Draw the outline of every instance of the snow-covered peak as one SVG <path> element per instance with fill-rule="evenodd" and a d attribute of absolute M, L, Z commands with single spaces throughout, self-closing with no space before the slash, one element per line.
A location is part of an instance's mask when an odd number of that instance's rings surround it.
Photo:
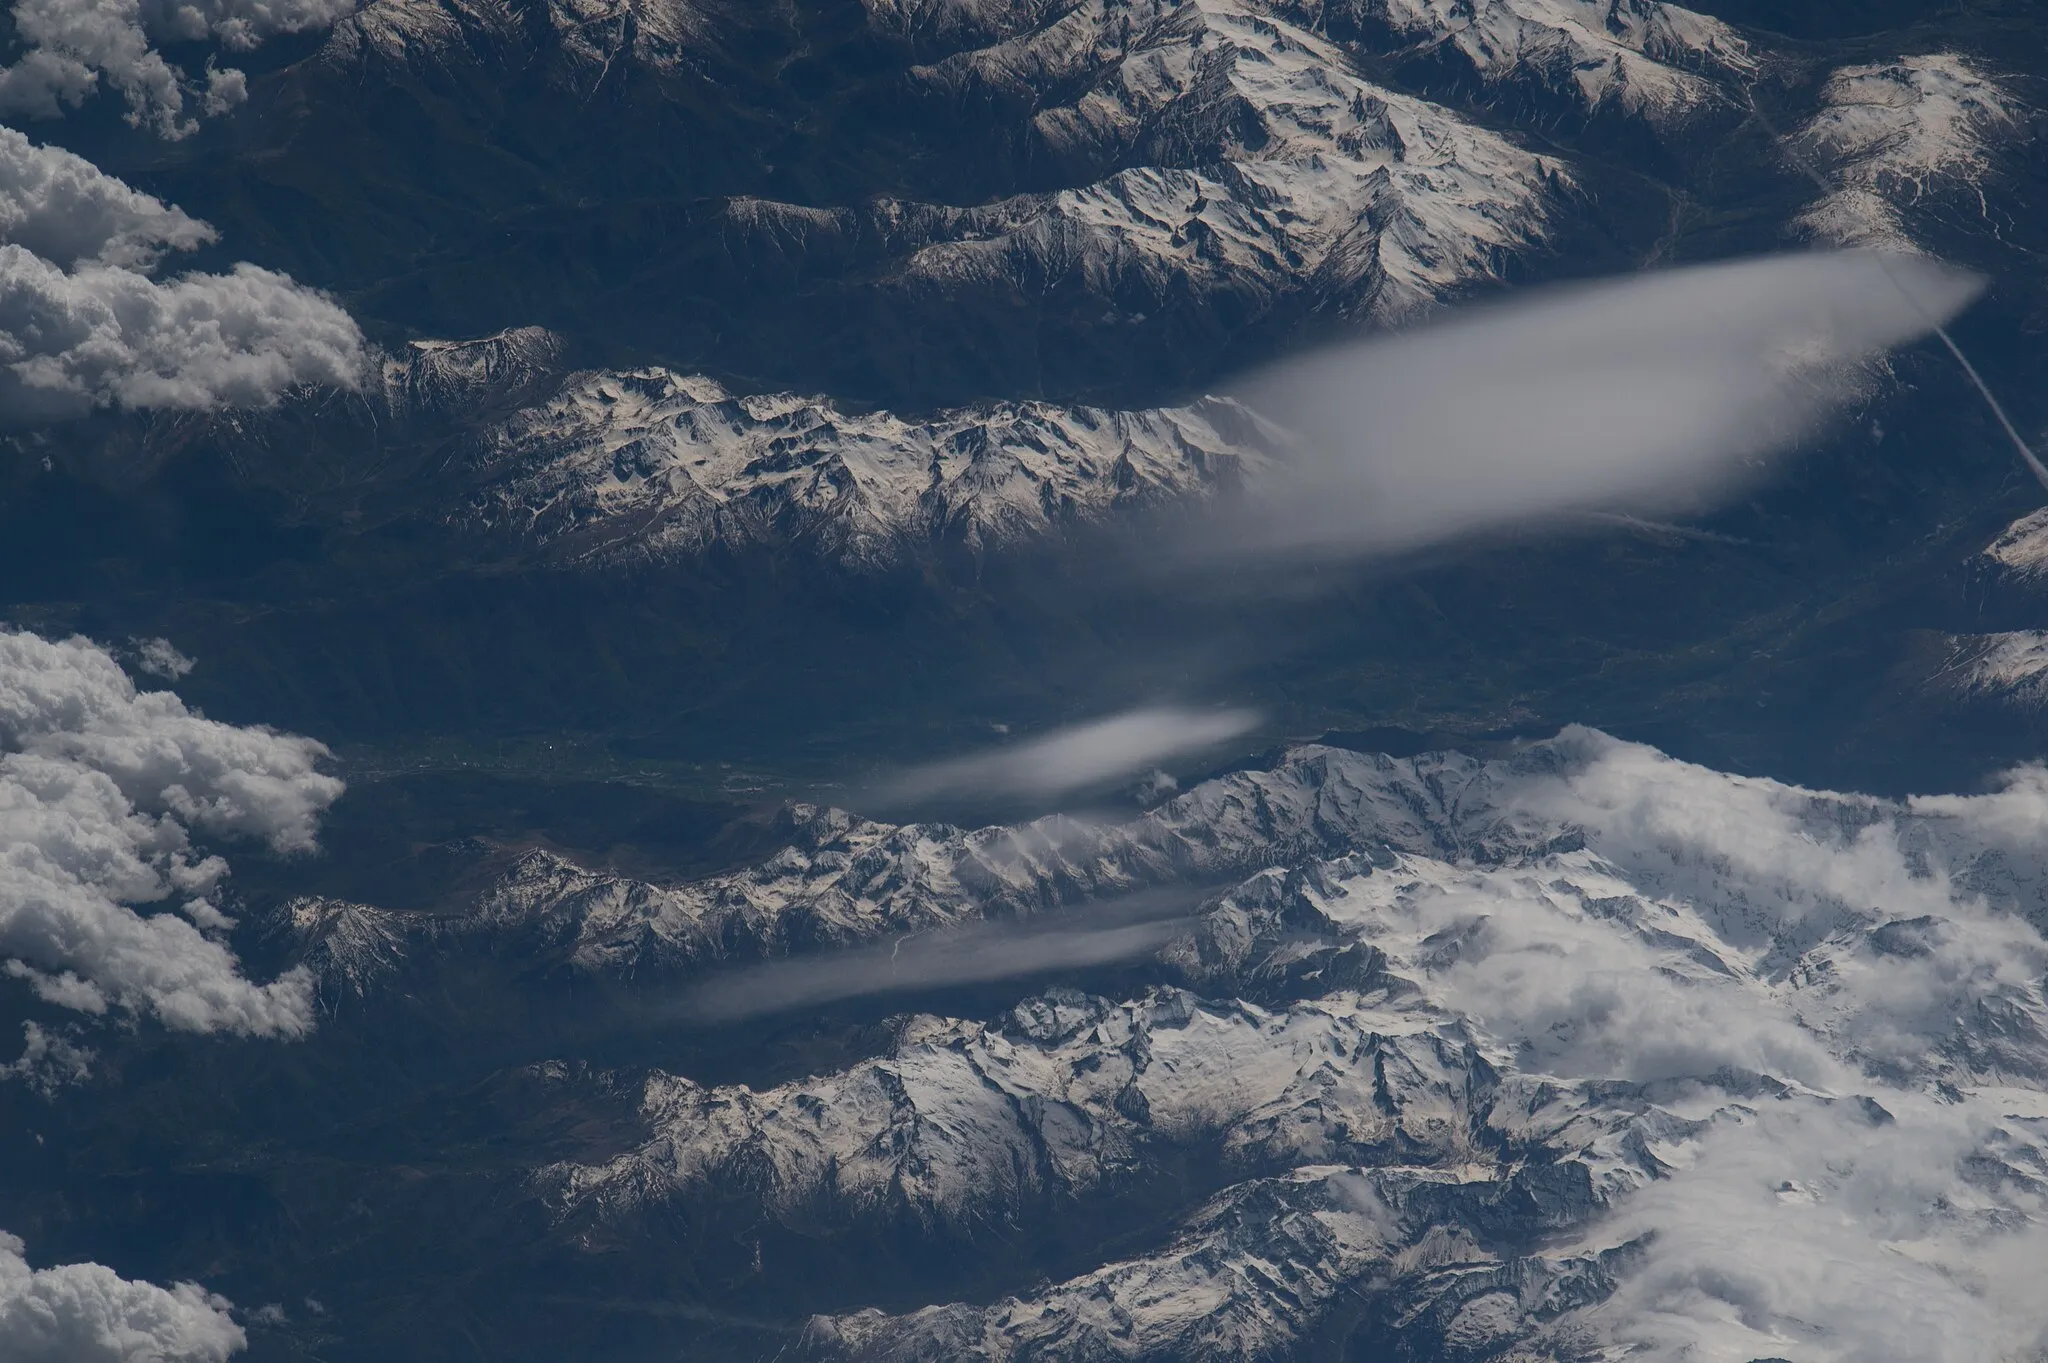
<path fill-rule="evenodd" d="M 1076 92 L 1037 109 L 1032 130 L 1050 157 L 1077 167 L 1125 167 L 1092 184 L 991 209 L 1015 225 L 919 253 L 912 267 L 938 274 L 989 267 L 991 256 L 1014 254 L 1017 234 L 1060 233 L 1080 249 L 1131 255 L 1140 269 L 1312 281 L 1320 292 L 1382 319 L 1400 316 L 1497 272 L 1502 258 L 1544 239 L 1566 169 L 1440 107 L 1365 80 L 1340 46 L 1260 0 L 1086 0 L 1041 29 L 923 68 L 921 79 L 941 88 L 994 87 L 1039 103 L 1047 90 Z"/>
<path fill-rule="evenodd" d="M 1730 107 L 1731 97 L 1718 81 L 1755 65 L 1748 44 L 1731 28 L 1717 19 L 1654 0 L 1358 0 L 1349 6 L 1361 18 L 1383 25 L 1397 38 L 1421 50 L 1450 49 L 1482 79 L 1491 84 L 1524 83 L 1573 99 L 1591 112 L 1610 108 L 1666 128 L 1706 110 Z"/>
<path fill-rule="evenodd" d="M 540 327 L 523 327 L 468 341 L 418 340 L 383 358 L 380 368 L 389 412 L 404 420 L 419 421 L 440 418 L 468 418 L 538 396 L 561 377 L 564 345 L 560 337 Z"/>
<path fill-rule="evenodd" d="M 520 65 L 506 58 L 529 44 L 535 15 L 543 16 L 555 40 L 550 47 L 566 60 L 555 75 L 571 94 L 587 95 L 615 62 L 625 61 L 667 71 L 682 67 L 692 44 L 715 42 L 717 32 L 694 0 L 553 0 L 543 7 L 523 7 L 500 0 L 375 0 L 338 24 L 315 60 L 347 71 L 371 62 L 424 74 L 460 66 Z"/>
<path fill-rule="evenodd" d="M 300 964 L 310 971 L 318 984 L 322 1004 L 331 1009 L 345 996 L 363 997 L 400 967 L 406 955 L 408 934 L 414 925 L 407 915 L 363 904 L 321 896 L 295 898 L 281 906 L 269 925 L 271 932 L 292 941 Z"/>
<path fill-rule="evenodd" d="M 578 374 L 544 401 L 514 414 L 473 441 L 471 463 L 482 484 L 453 519 L 466 529 L 536 544 L 558 558 L 614 562 L 696 556 L 714 544 L 795 546 L 855 568 L 892 563 L 932 543 L 977 549 L 1045 538 L 1123 507 L 1203 495 L 1236 483 L 1247 460 L 1258 461 L 1258 421 L 1235 403 L 1216 399 L 1178 408 L 1123 412 L 1031 402 L 990 404 L 913 422 L 884 412 L 850 412 L 825 399 L 787 394 L 736 396 L 712 380 L 658 370 Z"/>
<path fill-rule="evenodd" d="M 920 1360 L 1153 1359 L 1200 1363 L 1295 1357 L 1325 1337 L 1334 1318 L 1386 1323 L 1375 1336 L 1391 1345 L 1386 1356 L 1482 1358 L 1481 1347 L 1524 1345 L 1563 1304 L 1600 1299 L 1613 1287 L 1602 1256 L 1551 1256 L 1443 1223 L 1453 1207 L 1476 1221 L 1509 1216 L 1539 1198 L 1569 1207 L 1570 1179 L 1489 1167 L 1445 1171 L 1407 1166 L 1366 1169 L 1321 1164 L 1234 1185 L 1200 1207 L 1168 1245 L 988 1306 L 935 1306 L 896 1317 L 872 1310 L 810 1321 L 799 1356 L 806 1359 Z M 1569 1340 L 1564 1353 L 1521 1351 L 1514 1358 L 1570 1357 Z"/>
<path fill-rule="evenodd" d="M 1995 570 L 2022 582 L 2032 583 L 2048 577 L 2048 509 L 2043 509 L 2016 520 L 1985 548 L 1981 557 Z"/>
<path fill-rule="evenodd" d="M 1956 636 L 1951 639 L 1949 656 L 1930 682 L 1935 691 L 1966 700 L 1987 700 L 2013 704 L 2029 710 L 2048 710 L 2048 631 L 2010 631 L 1989 634 Z"/>
<path fill-rule="evenodd" d="M 1795 134 L 1793 152 L 1812 160 L 1836 188 L 1802 212 L 1797 225 L 1815 237 L 1834 244 L 1914 249 L 1916 235 L 1909 220 L 1914 209 L 1929 197 L 1951 198 L 1983 209 L 1982 188 L 2000 141 L 2019 135 L 2026 111 L 2019 99 L 1967 57 L 1951 52 L 1937 52 L 1880 64 L 1844 67 L 1832 74 L 1822 93 L 1822 109 Z"/>

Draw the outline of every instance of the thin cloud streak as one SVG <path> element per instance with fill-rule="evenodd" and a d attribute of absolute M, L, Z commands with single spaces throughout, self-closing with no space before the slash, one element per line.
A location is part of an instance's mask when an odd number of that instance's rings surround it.
<path fill-rule="evenodd" d="M 1013 979 L 1061 969 L 1082 969 L 1135 959 L 1155 952 L 1187 930 L 1198 893 L 1142 893 L 1080 910 L 1087 918 L 1068 917 L 1053 925 L 975 923 L 904 937 L 891 943 L 815 957 L 785 960 L 722 975 L 695 988 L 680 1002 L 681 1015 L 699 1022 L 730 1022 L 860 997 Z"/>
<path fill-rule="evenodd" d="M 1143 772 L 1161 762 L 1192 754 L 1247 734 L 1263 722 L 1259 712 L 1244 709 L 1204 710 L 1176 707 L 1148 707 L 1060 729 L 1034 739 L 910 769 L 883 783 L 880 792 L 885 800 L 908 803 L 949 796 L 1050 798 L 1102 786 Z"/>
<path fill-rule="evenodd" d="M 1242 498 L 1202 522 L 1185 547 L 1195 561 L 1336 560 L 1404 551 L 1469 535 L 1594 511 L 1652 514 L 1709 504 L 1763 472 L 1764 458 L 1794 446 L 1869 387 L 1869 364 L 1890 348 L 1930 333 L 1980 293 L 1982 278 L 1927 259 L 1846 252 L 1775 257 L 1661 272 L 1556 291 L 1467 313 L 1421 330 L 1297 357 L 1246 380 L 1238 394 L 1283 431 L 1283 459 Z"/>

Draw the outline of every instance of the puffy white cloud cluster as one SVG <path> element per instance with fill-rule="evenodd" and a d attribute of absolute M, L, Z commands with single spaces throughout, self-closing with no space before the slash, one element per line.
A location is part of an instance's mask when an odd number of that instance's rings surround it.
<path fill-rule="evenodd" d="M 30 1021 L 24 1024 L 24 1051 L 18 1059 L 0 1067 L 0 1079 L 21 1081 L 34 1090 L 47 1096 L 59 1089 L 84 1080 L 90 1075 L 93 1056 L 90 1052 Z"/>
<path fill-rule="evenodd" d="M 141 693 L 108 653 L 82 638 L 53 643 L 29 633 L 0 632 L 0 951 L 7 973 L 26 979 L 51 1003 L 97 1014 L 115 1008 L 154 1015 L 168 1026 L 191 1031 L 296 1036 L 312 1027 L 311 985 L 298 971 L 261 986 L 241 976 L 234 953 L 214 935 L 231 924 L 209 897 L 229 869 L 223 859 L 194 849 L 191 833 L 260 839 L 282 853 L 313 848 L 318 816 L 342 791 L 342 782 L 315 769 L 326 749 L 311 739 L 206 720 L 168 692 Z M 136 906 L 173 906 L 180 912 L 138 912 Z"/>
<path fill-rule="evenodd" d="M 362 335 L 346 312 L 322 294 L 246 262 L 221 275 L 192 273 L 161 280 L 154 273 L 164 253 L 201 247 L 216 237 L 213 228 L 103 172 L 68 151 L 34 144 L 17 131 L 0 127 L 0 419 L 18 422 L 72 414 L 94 407 L 211 409 L 231 405 L 265 406 L 287 388 L 305 383 L 355 387 L 364 366 Z"/>
<path fill-rule="evenodd" d="M 166 639 L 158 637 L 133 641 L 136 666 L 144 672 L 175 681 L 187 675 L 196 665 L 196 660 L 186 656 Z"/>
<path fill-rule="evenodd" d="M 67 1264 L 39 1270 L 29 1267 L 21 1239 L 0 1231 L 0 1357 L 12 1363 L 221 1363 L 246 1346 L 246 1335 L 230 1316 L 230 1303 L 192 1283 L 181 1283 L 167 1290 L 150 1283 L 124 1279 L 106 1266 L 90 1263 Z"/>
<path fill-rule="evenodd" d="M 247 81 L 240 71 L 209 64 L 201 81 L 170 64 L 156 48 L 156 42 L 216 42 L 232 51 L 245 51 L 276 35 L 326 28 L 355 10 L 354 0 L 80 0 L 15 0 L 13 15 L 21 51 L 14 62 L 0 69 L 0 113 L 48 118 L 78 106 L 104 86 L 125 98 L 129 121 L 171 139 L 189 135 L 198 126 L 192 110 L 214 116 L 244 101 Z"/>
<path fill-rule="evenodd" d="M 1582 828 L 1586 848 L 1501 870 L 1463 870 L 1369 908 L 1382 941 L 1423 968 L 1431 997 L 1476 1025 L 1510 1067 L 1563 1080 L 1634 1082 L 1664 1111 L 1647 1151 L 1663 1174 L 1644 1183 L 1639 1162 L 1595 1160 L 1619 1211 L 1593 1232 L 1598 1248 L 1640 1240 L 1647 1258 L 1588 1319 L 1607 1340 L 1648 1359 L 1861 1363 L 2034 1363 L 2048 1347 L 2048 1307 L 2035 1280 L 2048 1245 L 2048 944 L 2048 771 L 2021 769 L 1993 794 L 1893 801 L 1813 791 L 1715 772 L 1585 730 L 1567 732 L 1538 762 L 1501 772 L 1492 798 L 1544 826 Z"/>

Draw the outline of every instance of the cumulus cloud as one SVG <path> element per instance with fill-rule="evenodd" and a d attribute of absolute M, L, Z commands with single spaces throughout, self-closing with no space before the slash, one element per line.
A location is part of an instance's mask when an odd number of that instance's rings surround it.
<path fill-rule="evenodd" d="M 159 637 L 133 641 L 136 665 L 143 672 L 175 681 L 184 678 L 196 665 L 196 660 L 185 655 L 166 639 Z"/>
<path fill-rule="evenodd" d="M 93 1057 L 91 1052 L 31 1021 L 24 1024 L 24 1053 L 15 1061 L 0 1067 L 0 1079 L 17 1080 L 46 1097 L 61 1088 L 84 1081 L 90 1074 Z"/>
<path fill-rule="evenodd" d="M 212 900 L 228 864 L 193 847 L 192 834 L 259 839 L 281 853 L 312 849 L 319 815 L 341 794 L 343 784 L 315 767 L 327 750 L 311 739 L 206 720 L 169 692 L 140 692 L 107 652 L 81 638 L 52 643 L 32 634 L 0 632 L 0 948 L 9 974 L 29 981 L 48 1002 L 90 1013 L 116 1008 L 153 1015 L 174 1029 L 294 1036 L 312 1027 L 311 982 L 298 971 L 261 986 L 241 976 L 234 953 L 213 935 L 230 922 Z"/>
<path fill-rule="evenodd" d="M 1861 385 L 1862 366 L 1886 349 L 1927 333 L 1973 299 L 1982 281 L 1927 259 L 1852 252 L 1781 257 L 1675 270 L 1563 290 L 1467 314 L 1420 330 L 1296 358 L 1245 382 L 1241 396 L 1286 432 L 1286 459 L 1217 523 L 1204 523 L 1189 548 L 1197 558 L 1338 558 L 1398 551 L 1454 537 L 1591 510 L 1654 512 L 1703 503 L 1755 473 L 1761 459 L 1806 437 Z"/>
<path fill-rule="evenodd" d="M 325 28 L 356 10 L 353 0 L 54 0 L 15 0 L 13 16 L 20 51 L 12 63 L 0 69 L 0 113 L 50 118 L 77 107 L 104 86 L 125 99 L 128 122 L 176 139 L 196 131 L 194 112 L 216 116 L 244 100 L 247 82 L 240 71 L 211 64 L 197 77 L 169 63 L 154 44 L 212 42 L 234 51 L 247 51 L 273 36 Z"/>
<path fill-rule="evenodd" d="M 1138 709 L 1057 730 L 1040 737 L 904 771 L 883 786 L 885 799 L 910 802 L 943 797 L 983 798 L 1017 796 L 1047 798 L 1099 787 L 1150 769 L 1162 761 L 1195 753 L 1251 732 L 1262 717 L 1249 709 L 1207 710 L 1163 706 Z"/>
<path fill-rule="evenodd" d="M 0 238 L 68 269 L 86 263 L 135 268 L 152 267 L 167 250 L 193 250 L 217 239 L 213 228 L 105 173 L 81 157 L 59 148 L 36 145 L 18 131 L 0 128 Z"/>
<path fill-rule="evenodd" d="M 100 1264 L 78 1263 L 33 1270 L 25 1259 L 22 1240 L 0 1231 L 0 1355 L 13 1363 L 221 1363 L 246 1346 L 246 1334 L 231 1318 L 229 1302 L 190 1282 L 167 1288 L 123 1278 Z"/>
<path fill-rule="evenodd" d="M 266 405 L 295 384 L 357 385 L 364 361 L 362 336 L 350 316 L 327 297 L 276 273 L 243 262 L 224 274 L 192 273 L 160 280 L 153 274 L 165 253 L 195 248 L 215 239 L 214 229 L 104 173 L 71 153 L 32 144 L 18 132 L 0 127 L 0 417 L 17 422 L 53 418 L 97 407 L 200 409 Z"/>

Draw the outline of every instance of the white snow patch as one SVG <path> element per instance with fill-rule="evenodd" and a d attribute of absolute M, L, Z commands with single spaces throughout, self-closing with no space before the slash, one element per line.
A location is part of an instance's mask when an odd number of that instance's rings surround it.
<path fill-rule="evenodd" d="M 1795 224 L 1814 238 L 1838 244 L 1917 250 L 1908 214 L 1931 194 L 1957 194 L 1974 199 L 1984 212 L 1982 183 L 1993 168 L 1993 151 L 2001 140 L 2019 135 L 2026 109 L 2019 99 L 1964 55 L 1944 52 L 1905 57 L 1895 62 L 1840 68 L 1822 92 L 1823 108 L 1794 135 L 1792 151 L 1815 162 L 1837 188 L 1802 212 Z"/>

